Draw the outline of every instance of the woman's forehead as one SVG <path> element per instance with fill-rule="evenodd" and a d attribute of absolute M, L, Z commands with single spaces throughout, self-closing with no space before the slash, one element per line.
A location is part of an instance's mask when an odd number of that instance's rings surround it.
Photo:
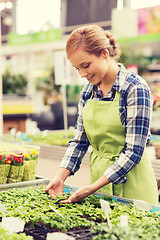
<path fill-rule="evenodd" d="M 72 53 L 69 59 L 73 66 L 74 65 L 82 65 L 92 60 L 95 56 L 96 55 L 90 54 L 82 49 L 80 49 L 82 48 L 78 49 Z"/>

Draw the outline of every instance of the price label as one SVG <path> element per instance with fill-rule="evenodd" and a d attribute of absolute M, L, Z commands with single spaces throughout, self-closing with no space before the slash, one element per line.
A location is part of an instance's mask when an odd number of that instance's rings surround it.
<path fill-rule="evenodd" d="M 1 227 L 5 230 L 10 232 L 8 233 L 13 233 L 13 232 L 17 233 L 18 232 L 22 232 L 24 231 L 24 227 L 25 223 L 24 221 L 18 218 L 12 217 L 4 217 L 2 218 L 2 222 Z"/>

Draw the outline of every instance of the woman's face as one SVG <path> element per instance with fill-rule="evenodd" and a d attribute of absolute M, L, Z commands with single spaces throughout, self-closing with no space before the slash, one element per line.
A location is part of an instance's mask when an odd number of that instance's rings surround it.
<path fill-rule="evenodd" d="M 105 54 L 102 53 L 101 55 L 97 57 L 96 55 L 87 53 L 87 52 L 80 48 L 73 52 L 69 58 L 70 61 L 73 67 L 75 67 L 78 71 L 80 75 L 83 79 L 84 76 L 92 85 L 96 85 L 100 83 L 105 77 L 107 73 L 108 66 L 107 61 L 107 53 Z"/>

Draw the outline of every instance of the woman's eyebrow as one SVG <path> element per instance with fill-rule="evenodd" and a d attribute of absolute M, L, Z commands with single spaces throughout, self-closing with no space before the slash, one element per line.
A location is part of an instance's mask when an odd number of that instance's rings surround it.
<path fill-rule="evenodd" d="M 81 66 L 84 64 L 88 64 L 90 62 L 83 62 L 78 65 Z M 78 67 L 71 65 L 75 68 L 76 68 Z"/>
<path fill-rule="evenodd" d="M 90 62 L 82 62 L 80 65 L 80 66 L 84 64 L 88 64 Z"/>

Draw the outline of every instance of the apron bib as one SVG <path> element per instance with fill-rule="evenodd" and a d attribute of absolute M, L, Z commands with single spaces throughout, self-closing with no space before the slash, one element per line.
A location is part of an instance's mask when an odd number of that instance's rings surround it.
<path fill-rule="evenodd" d="M 114 163 L 119 156 L 125 145 L 125 132 L 124 128 L 121 123 L 119 113 L 119 101 L 120 93 L 116 91 L 116 93 L 114 101 L 101 101 L 89 99 L 86 104 L 83 110 L 83 121 L 86 134 L 90 143 L 92 147 L 92 151 L 90 155 L 90 165 L 91 173 L 90 182 L 93 183 L 103 175 L 106 169 Z M 144 152 L 143 156 L 139 164 L 130 171 L 126 176 L 129 180 L 125 183 L 118 184 L 116 185 L 111 183 L 101 188 L 99 191 L 107 194 L 114 195 L 131 199 L 137 199 L 146 201 L 153 204 L 158 204 L 158 191 L 157 184 L 151 162 L 147 157 L 147 154 Z"/>

